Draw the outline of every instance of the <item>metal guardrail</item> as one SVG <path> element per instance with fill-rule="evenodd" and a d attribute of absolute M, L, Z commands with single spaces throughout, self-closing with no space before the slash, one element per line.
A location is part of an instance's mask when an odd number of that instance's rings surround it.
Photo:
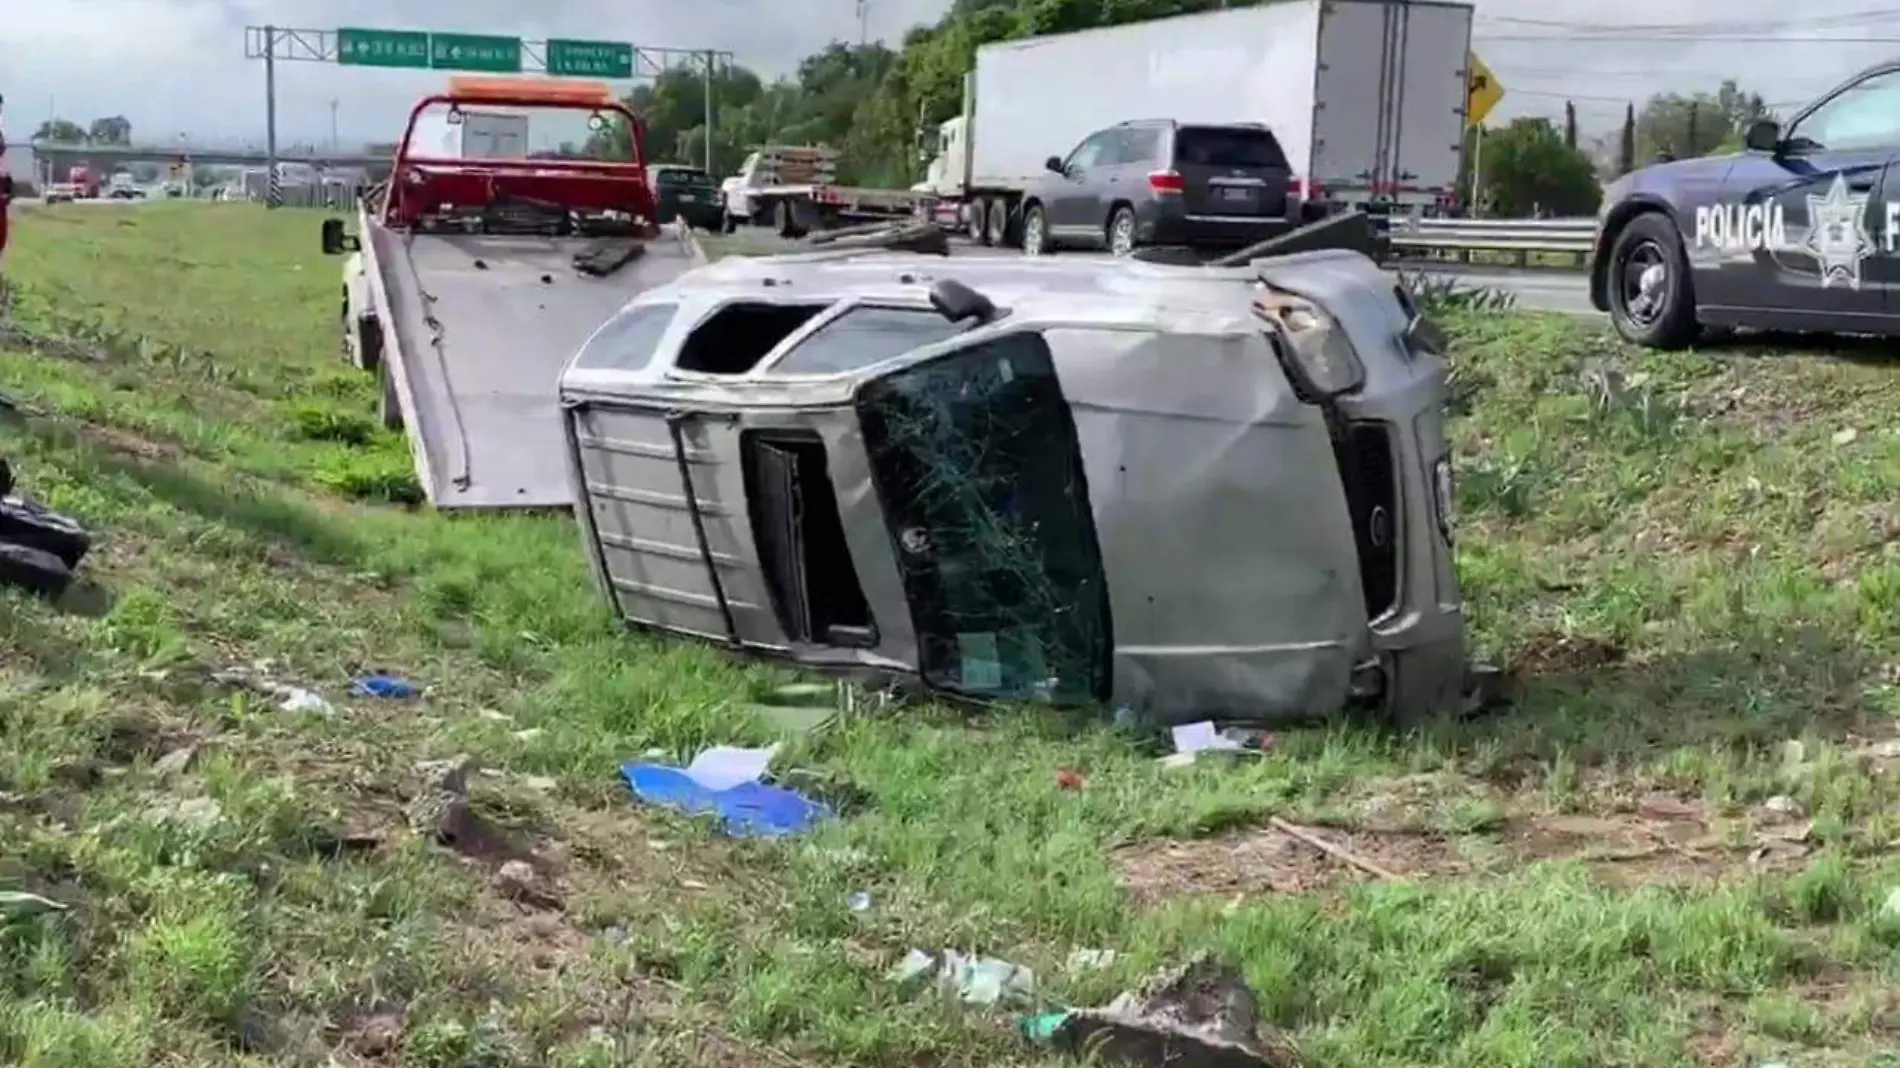
<path fill-rule="evenodd" d="M 1420 219 L 1402 218 L 1392 220 L 1388 233 L 1395 253 L 1402 259 L 1465 265 L 1576 270 L 1586 267 L 1598 224 L 1595 219 Z"/>

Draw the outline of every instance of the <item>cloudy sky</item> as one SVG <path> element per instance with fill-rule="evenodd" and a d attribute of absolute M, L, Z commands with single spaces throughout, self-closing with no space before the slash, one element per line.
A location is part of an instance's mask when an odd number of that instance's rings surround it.
<path fill-rule="evenodd" d="M 264 125 L 264 81 L 261 63 L 244 59 L 244 27 L 270 21 L 279 26 L 317 28 L 351 25 L 632 41 L 643 46 L 732 51 L 737 61 L 767 73 L 781 73 L 830 40 L 858 36 L 855 0 L 459 0 L 40 0 L 0 0 L 0 82 L 7 128 L 18 142 L 51 114 L 84 122 L 111 113 L 129 116 L 138 141 L 176 139 L 181 132 L 207 143 L 261 142 Z M 1900 53 L 1900 10 L 1875 11 L 1871 0 L 1814 0 L 1800 16 L 1779 0 L 1478 0 L 1479 50 L 1508 89 L 1501 115 L 1560 112 L 1565 95 L 1576 97 L 1586 125 L 1608 127 L 1621 112 L 1621 100 L 1659 90 L 1708 88 L 1727 75 L 1777 101 L 1802 100 L 1860 66 Z M 279 132 L 285 142 L 329 142 L 333 101 L 343 142 L 392 139 L 410 100 L 441 83 L 441 75 L 286 62 L 279 67 Z M 871 36 L 896 38 L 908 26 L 933 19 L 950 0 L 870 0 Z M 1619 39 L 1577 29 L 1578 23 L 1619 25 Z M 1680 35 L 1686 25 L 1727 39 L 1700 43 Z M 1852 44 L 1815 41 L 1827 37 L 1875 38 Z"/>

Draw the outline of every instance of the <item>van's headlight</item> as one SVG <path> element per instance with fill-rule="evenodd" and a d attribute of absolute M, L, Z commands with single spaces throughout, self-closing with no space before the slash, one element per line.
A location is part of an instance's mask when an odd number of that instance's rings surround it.
<path fill-rule="evenodd" d="M 1438 460 L 1434 467 L 1434 493 L 1438 523 L 1442 535 L 1448 544 L 1453 542 L 1456 513 L 1454 477 L 1450 457 L 1446 456 Z"/>
<path fill-rule="evenodd" d="M 1298 392 L 1306 399 L 1313 401 L 1327 400 L 1358 389 L 1364 384 L 1366 372 L 1348 337 L 1338 322 L 1316 304 L 1294 294 L 1263 286 L 1257 293 L 1253 306 L 1256 315 L 1277 326 L 1291 351 L 1283 360 Z"/>

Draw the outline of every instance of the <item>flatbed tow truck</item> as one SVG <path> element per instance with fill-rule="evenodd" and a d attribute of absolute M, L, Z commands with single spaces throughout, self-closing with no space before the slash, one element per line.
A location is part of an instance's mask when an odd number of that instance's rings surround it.
<path fill-rule="evenodd" d="M 437 509 L 496 509 L 570 506 L 573 501 L 557 396 L 557 380 L 566 361 L 596 329 L 635 296 L 706 261 L 686 228 L 658 226 L 638 119 L 601 83 L 499 78 L 456 78 L 447 92 L 420 100 L 399 143 L 389 179 L 361 198 L 357 234 L 347 233 L 340 217 L 322 223 L 323 252 L 347 256 L 342 286 L 341 337 L 347 362 L 380 378 L 383 425 L 408 434 L 422 491 Z M 470 108 L 588 112 L 590 127 L 621 120 L 632 133 L 628 160 L 429 157 L 416 133 L 426 113 L 446 111 L 451 125 Z"/>
<path fill-rule="evenodd" d="M 722 230 L 731 234 L 741 225 L 768 226 L 780 237 L 794 239 L 848 225 L 905 220 L 916 216 L 921 195 L 910 191 L 836 185 L 835 179 L 840 152 L 828 146 L 763 145 L 748 155 L 737 173 L 721 182 Z"/>

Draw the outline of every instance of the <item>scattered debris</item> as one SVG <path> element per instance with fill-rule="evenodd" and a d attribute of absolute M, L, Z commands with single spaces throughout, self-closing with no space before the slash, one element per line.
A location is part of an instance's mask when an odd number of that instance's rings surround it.
<path fill-rule="evenodd" d="M 525 860 L 514 859 L 504 862 L 496 872 L 491 881 L 495 888 L 510 899 L 533 908 L 555 911 L 563 907 L 561 899 L 547 887 L 540 873 Z"/>
<path fill-rule="evenodd" d="M 1004 960 L 944 950 L 940 958 L 913 947 L 891 973 L 891 978 L 898 983 L 909 983 L 933 974 L 938 986 L 968 1004 L 992 1006 L 1007 998 L 1028 996 L 1034 992 L 1034 976 L 1031 970 Z"/>
<path fill-rule="evenodd" d="M 1272 735 L 1264 732 L 1240 728 L 1218 729 L 1211 720 L 1174 726 L 1171 730 L 1175 752 L 1161 758 L 1160 763 L 1168 767 L 1184 767 L 1194 764 L 1204 753 L 1261 753 L 1273 745 Z"/>
<path fill-rule="evenodd" d="M 353 679 L 349 692 L 355 696 L 395 700 L 410 700 L 422 695 L 422 688 L 402 678 L 384 674 L 373 674 Z"/>
<path fill-rule="evenodd" d="M 261 660 L 248 665 L 241 665 L 212 673 L 211 679 L 218 684 L 242 688 L 273 699 L 279 709 L 286 712 L 330 715 L 336 710 L 328 701 L 315 691 L 305 687 L 280 681 L 273 677 L 274 661 Z"/>
<path fill-rule="evenodd" d="M 1883 918 L 1891 920 L 1900 920 L 1900 887 L 1896 887 L 1890 891 L 1881 908 L 1880 913 Z"/>
<path fill-rule="evenodd" d="M 415 800 L 408 815 L 412 829 L 461 855 L 473 859 L 521 859 L 523 851 L 512 845 L 504 835 L 489 826 L 474 812 L 469 793 L 469 780 L 475 769 L 472 759 L 464 757 L 451 762 L 433 789 L 426 791 Z"/>
<path fill-rule="evenodd" d="M 1305 1060 L 1288 1038 L 1261 1025 L 1256 997 L 1237 967 L 1204 953 L 1183 966 L 1153 978 L 1139 990 L 1125 993 L 1105 1007 L 1037 1017 L 1025 1022 L 1024 1032 L 1074 1054 L 1088 1057 L 1092 1063 L 1187 1068 L 1301 1068 Z"/>
<path fill-rule="evenodd" d="M 1056 771 L 1055 776 L 1055 782 L 1058 789 L 1068 791 L 1080 791 L 1086 786 L 1086 778 L 1079 772 L 1072 769 L 1063 768 Z"/>
<path fill-rule="evenodd" d="M 68 910 L 68 905 L 35 893 L 13 890 L 0 890 L 0 915 L 14 917 L 52 912 L 63 912 Z"/>
<path fill-rule="evenodd" d="M 853 912 L 864 912 L 869 911 L 873 904 L 872 897 L 867 891 L 857 891 L 847 896 L 847 907 Z"/>
<path fill-rule="evenodd" d="M 1078 948 L 1068 956 L 1065 967 L 1070 971 L 1081 971 L 1109 967 L 1118 957 L 1117 951 L 1102 949 Z"/>
<path fill-rule="evenodd" d="M 658 763 L 627 763 L 621 769 L 635 795 L 647 803 L 695 814 L 712 813 L 719 817 L 727 834 L 737 837 L 776 837 L 798 833 L 835 814 L 830 808 L 790 789 L 769 785 L 761 781 L 778 749 L 776 745 L 760 749 L 719 746 L 700 752 L 686 769 Z"/>

